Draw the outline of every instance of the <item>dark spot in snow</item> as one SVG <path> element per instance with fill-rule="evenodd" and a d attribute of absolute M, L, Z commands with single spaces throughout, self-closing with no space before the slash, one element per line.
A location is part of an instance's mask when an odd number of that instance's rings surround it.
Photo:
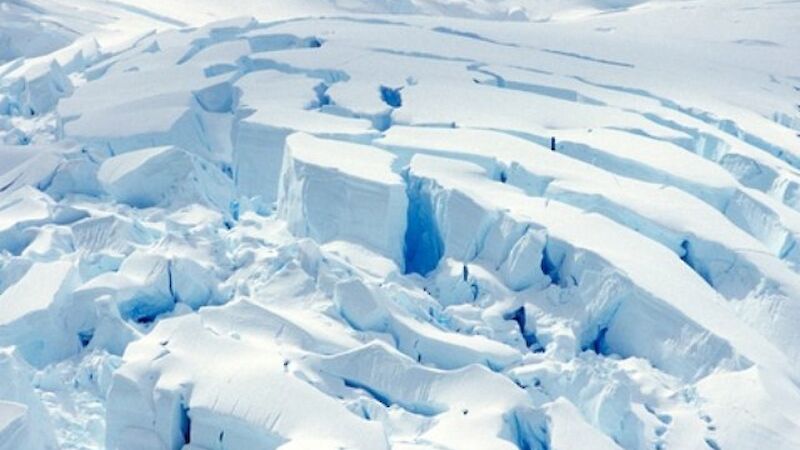
<path fill-rule="evenodd" d="M 705 438 L 705 443 L 706 441 L 707 446 L 713 450 L 721 450 L 721 448 L 717 442 L 714 439 L 710 438 Z"/>
<path fill-rule="evenodd" d="M 534 334 L 526 331 L 527 320 L 524 305 L 514 311 L 510 314 L 503 317 L 507 320 L 512 320 L 516 322 L 518 326 L 521 335 L 525 341 L 527 347 L 534 352 L 539 352 L 543 351 L 543 348 Z"/>
<path fill-rule="evenodd" d="M 332 103 L 331 99 L 327 92 L 330 86 L 325 83 L 318 83 L 314 88 L 316 98 L 316 102 L 313 106 L 322 108 L 320 107 L 331 105 Z"/>
<path fill-rule="evenodd" d="M 602 327 L 595 338 L 590 344 L 588 348 L 595 352 L 596 354 L 601 355 L 606 355 L 610 353 L 608 347 L 606 343 L 606 335 L 608 331 L 608 327 Z"/>
<path fill-rule="evenodd" d="M 83 348 L 84 347 L 88 346 L 93 337 L 94 330 L 88 330 L 90 331 L 86 331 L 78 333 L 78 336 L 81 344 Z"/>
<path fill-rule="evenodd" d="M 541 271 L 551 279 L 551 283 L 556 285 L 560 285 L 561 281 L 561 277 L 560 270 L 561 261 L 559 261 L 558 265 L 551 259 L 551 255 L 546 247 L 543 253 L 541 262 L 540 267 Z"/>
<path fill-rule="evenodd" d="M 381 85 L 380 88 L 380 93 L 382 101 L 393 108 L 398 108 L 402 106 L 402 98 L 400 92 L 403 88 L 393 88 Z"/>
<path fill-rule="evenodd" d="M 191 435 L 191 420 L 189 417 L 189 409 L 185 405 L 181 405 L 180 418 L 180 427 L 182 435 L 184 439 L 184 444 L 189 444 Z"/>
<path fill-rule="evenodd" d="M 671 423 L 672 422 L 672 418 L 670 415 L 666 414 L 657 414 L 656 416 L 659 421 L 666 425 Z"/>
<path fill-rule="evenodd" d="M 477 283 L 473 281 L 470 285 L 470 289 L 472 294 L 473 300 L 474 302 L 478 298 L 480 293 L 480 289 Z"/>

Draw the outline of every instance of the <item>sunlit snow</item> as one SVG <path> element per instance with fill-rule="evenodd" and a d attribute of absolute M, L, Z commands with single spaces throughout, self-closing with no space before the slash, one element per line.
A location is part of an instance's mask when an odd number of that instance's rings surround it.
<path fill-rule="evenodd" d="M 793 450 L 800 444 L 800 2 L 730 0 L 0 0 L 0 450 L 235 450 L 270 449 Z"/>

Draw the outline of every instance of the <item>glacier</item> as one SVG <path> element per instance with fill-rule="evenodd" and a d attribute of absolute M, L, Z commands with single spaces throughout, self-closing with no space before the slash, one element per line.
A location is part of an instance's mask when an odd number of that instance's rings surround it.
<path fill-rule="evenodd" d="M 0 0 L 0 450 L 491 449 L 563 450 L 596 449 L 794 450 L 800 447 L 800 78 L 799 3 L 740 0 L 192 0 Z"/>

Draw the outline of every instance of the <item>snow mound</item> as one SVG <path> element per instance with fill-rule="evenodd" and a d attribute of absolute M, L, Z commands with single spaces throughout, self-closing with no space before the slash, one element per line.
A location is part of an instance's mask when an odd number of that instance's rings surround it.
<path fill-rule="evenodd" d="M 28 2 L 12 0 L 0 2 L 0 23 L 4 24 L 0 31 L 0 64 L 23 56 L 30 57 L 40 56 L 54 51 L 72 42 L 78 35 L 76 31 L 66 28 L 46 19 L 46 13 Z"/>

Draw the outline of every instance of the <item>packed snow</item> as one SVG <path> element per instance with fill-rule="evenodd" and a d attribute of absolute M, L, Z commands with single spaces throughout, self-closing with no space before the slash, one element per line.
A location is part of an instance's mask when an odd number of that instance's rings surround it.
<path fill-rule="evenodd" d="M 607 449 L 790 450 L 800 448 L 800 55 L 800 3 L 739 0 L 180 0 L 0 0 L 0 450 L 425 449 Z"/>

